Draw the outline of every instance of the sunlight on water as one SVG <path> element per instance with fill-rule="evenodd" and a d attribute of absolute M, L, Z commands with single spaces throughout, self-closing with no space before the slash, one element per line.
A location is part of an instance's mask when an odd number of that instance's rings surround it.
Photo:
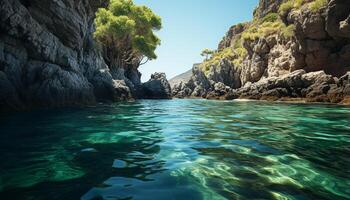
<path fill-rule="evenodd" d="M 350 108 L 337 106 L 265 103 L 252 101 L 240 101 L 174 100 L 170 101 L 143 101 L 106 105 L 83 109 L 64 109 L 19 113 L 1 116 L 0 127 L 1 158 L 5 161 L 0 164 L 0 199 L 81 199 L 85 200 L 108 199 L 191 199 L 219 200 L 224 199 L 274 199 L 279 200 L 350 199 Z"/>

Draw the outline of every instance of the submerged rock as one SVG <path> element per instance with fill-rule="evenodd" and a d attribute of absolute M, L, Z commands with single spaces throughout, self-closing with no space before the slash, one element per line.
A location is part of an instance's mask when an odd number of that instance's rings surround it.
<path fill-rule="evenodd" d="M 127 164 L 125 161 L 121 160 L 114 160 L 112 167 L 115 168 L 124 168 L 128 165 Z"/>
<path fill-rule="evenodd" d="M 98 152 L 95 148 L 84 148 L 86 149 L 82 149 L 81 152 L 86 153 L 84 152 L 89 152 L 93 153 Z"/>

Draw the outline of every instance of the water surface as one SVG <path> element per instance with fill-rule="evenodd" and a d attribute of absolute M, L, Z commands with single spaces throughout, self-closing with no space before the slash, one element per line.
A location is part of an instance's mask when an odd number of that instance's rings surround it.
<path fill-rule="evenodd" d="M 282 104 L 258 102 L 240 102 L 193 100 L 145 101 L 129 103 L 119 103 L 79 109 L 56 109 L 0 115 L 0 200 L 39 200 L 43 199 L 58 200 L 80 199 L 85 200 L 146 199 L 153 200 L 174 199 L 209 200 L 236 199 L 317 200 L 327 199 L 332 200 L 350 199 L 350 108 L 331 105 Z"/>

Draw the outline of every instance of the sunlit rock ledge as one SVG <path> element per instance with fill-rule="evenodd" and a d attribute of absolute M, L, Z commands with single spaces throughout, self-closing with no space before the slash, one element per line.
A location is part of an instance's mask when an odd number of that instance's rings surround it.
<path fill-rule="evenodd" d="M 217 49 L 202 63 L 193 65 L 191 77 L 185 79 L 178 82 L 171 80 L 173 97 L 179 98 L 237 99 L 242 98 L 276 101 L 287 100 L 300 100 L 308 102 L 320 102 L 349 104 L 350 88 L 349 80 L 350 68 L 350 1 L 341 0 L 319 1 L 300 1 L 298 5 L 290 1 L 282 1 L 260 0 L 258 8 L 254 12 L 254 19 L 250 22 L 242 23 L 232 26 L 220 42 Z"/>
<path fill-rule="evenodd" d="M 178 98 L 195 97 L 211 99 L 220 99 L 224 100 L 241 99 L 248 99 L 274 101 L 313 102 L 336 103 L 349 105 L 350 93 L 350 72 L 339 78 L 328 75 L 323 71 L 320 71 L 307 73 L 303 70 L 298 70 L 291 73 L 278 77 L 273 77 L 261 79 L 260 81 L 254 83 L 248 82 L 242 87 L 237 89 L 233 89 L 220 82 L 213 85 L 215 86 L 210 86 L 209 82 L 206 78 L 201 81 L 207 81 L 209 86 L 206 90 L 200 85 L 181 83 L 173 88 L 174 97 Z M 197 95 L 191 95 L 191 91 L 195 91 Z"/>

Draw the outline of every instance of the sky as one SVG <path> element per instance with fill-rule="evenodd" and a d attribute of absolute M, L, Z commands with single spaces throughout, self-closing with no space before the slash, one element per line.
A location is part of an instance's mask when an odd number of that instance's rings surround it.
<path fill-rule="evenodd" d="M 201 51 L 206 48 L 212 49 L 216 49 L 220 41 L 232 25 L 243 22 L 252 20 L 253 10 L 258 4 L 258 0 L 134 0 L 135 4 L 140 5 L 145 5 L 149 7 L 158 15 L 162 18 L 162 30 L 155 32 L 161 40 L 161 44 L 156 51 L 158 58 L 147 63 L 139 68 L 142 74 L 142 82 L 147 81 L 152 73 L 157 72 L 165 72 L 169 80 L 179 74 L 191 69 L 193 64 L 201 62 L 203 59 L 200 55 Z"/>

